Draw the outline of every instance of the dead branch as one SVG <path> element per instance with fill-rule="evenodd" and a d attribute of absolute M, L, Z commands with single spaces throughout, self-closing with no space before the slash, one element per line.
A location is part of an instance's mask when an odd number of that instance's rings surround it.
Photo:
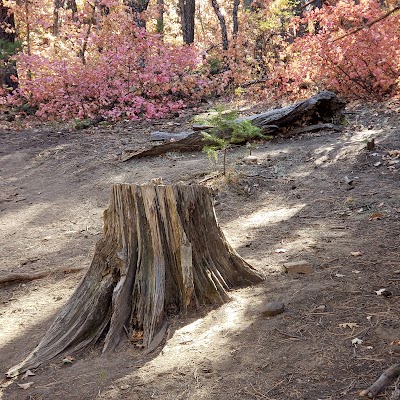
<path fill-rule="evenodd" d="M 314 3 L 315 3 L 316 0 L 311 0 L 309 1 L 303 5 L 301 6 L 300 7 L 301 10 L 304 9 L 310 5 Z"/>
<path fill-rule="evenodd" d="M 385 19 L 395 12 L 399 10 L 400 10 L 400 5 L 399 5 L 390 10 L 378 18 L 361 26 L 361 27 L 356 28 L 339 37 L 334 39 L 332 43 L 342 39 L 346 37 L 356 33 L 364 29 L 365 28 L 369 28 L 378 22 L 384 19 Z"/>
<path fill-rule="evenodd" d="M 15 273 L 0 277 L 0 285 L 15 282 L 25 282 L 40 279 L 48 276 L 52 274 L 61 272 L 67 274 L 80 271 L 84 267 L 79 267 L 77 268 L 65 268 L 34 273 Z"/>
<path fill-rule="evenodd" d="M 257 80 L 253 80 L 240 84 L 240 87 L 245 88 L 249 87 L 253 85 L 260 84 L 267 82 L 267 80 L 265 79 L 255 79 Z M 314 1 L 316 0 L 312 0 Z"/>
<path fill-rule="evenodd" d="M 360 392 L 360 396 L 363 396 L 371 398 L 375 397 L 377 395 L 393 381 L 396 377 L 400 376 L 400 364 L 394 364 L 383 372 L 381 376 L 367 389 Z"/>

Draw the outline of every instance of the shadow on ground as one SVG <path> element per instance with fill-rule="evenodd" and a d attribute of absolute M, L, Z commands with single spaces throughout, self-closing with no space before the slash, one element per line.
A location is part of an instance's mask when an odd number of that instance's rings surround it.
<path fill-rule="evenodd" d="M 288 140 L 278 140 L 259 147 L 255 152 L 259 160 L 258 165 L 250 166 L 237 163 L 226 187 L 210 181 L 217 193 L 216 212 L 226 236 L 240 254 L 267 277 L 262 284 L 232 292 L 232 301 L 215 310 L 203 310 L 198 317 L 171 320 L 171 330 L 164 347 L 146 357 L 131 345 L 126 345 L 114 354 L 101 357 L 97 348 L 77 357 L 72 364 L 63 365 L 60 358 L 36 371 L 36 375 L 25 380 L 35 382 L 26 392 L 11 381 L 3 386 L 3 399 L 14 399 L 199 399 L 354 399 L 360 390 L 370 385 L 398 356 L 392 342 L 399 339 L 400 257 L 398 246 L 400 234 L 400 190 L 398 170 L 390 170 L 381 156 L 389 149 L 398 148 L 400 133 L 395 123 L 399 118 L 393 115 L 391 124 L 381 129 L 314 134 Z M 107 204 L 109 187 L 113 181 L 148 182 L 151 178 L 162 176 L 167 183 L 180 181 L 191 183 L 210 168 L 203 155 L 170 155 L 166 158 L 121 164 L 110 158 L 110 148 L 123 138 L 119 137 L 106 145 L 91 138 L 93 145 L 83 161 L 70 144 L 61 161 L 68 166 L 58 181 L 55 168 L 61 162 L 54 150 L 60 144 L 56 141 L 44 163 L 17 176 L 11 172 L 5 177 L 6 185 L 23 186 L 29 195 L 43 190 L 45 182 L 54 182 L 45 197 L 44 206 L 27 220 L 28 211 L 40 203 L 33 198 L 30 204 L 15 202 L 2 203 L 1 226 L 5 234 L 6 266 L 10 257 L 31 257 L 39 252 L 48 265 L 57 260 L 63 265 L 89 263 L 102 228 L 101 213 Z M 27 317 L 26 298 L 42 291 L 44 304 L 62 296 L 61 304 L 77 284 L 78 277 L 51 276 L 39 282 L 6 287 L 3 304 L 8 309 L 6 316 L 19 315 L 12 321 L 11 330 Z M 1 349 L 0 366 L 4 371 L 23 358 L 35 345 L 61 305 L 53 304 L 32 311 L 29 328 L 20 327 Z M 282 264 L 305 259 L 314 269 L 314 273 L 293 276 L 282 273 Z M 269 301 L 284 301 L 285 312 L 273 318 L 264 318 L 262 312 Z M 41 243 L 47 230 L 56 238 L 54 245 L 20 251 L 21 245 Z M 374 154 L 365 152 L 365 140 L 373 135 L 379 144 Z M 393 294 L 389 297 L 378 296 L 376 291 L 384 287 Z M 234 160 L 243 157 L 243 150 L 236 150 L 229 156 Z M 63 229 L 70 231 L 76 225 L 76 232 L 62 235 Z M 390 388 L 381 397 L 389 399 Z M 358 345 L 351 342 L 356 338 L 363 340 Z M 15 264 L 16 271 L 27 267 Z M 22 241 L 17 247 L 12 237 Z M 94 160 L 103 160 L 94 168 Z M 26 229 L 25 235 L 18 236 L 22 229 Z M 17 300 L 8 302 L 10 294 Z M 83 166 L 75 176 L 78 164 Z"/>

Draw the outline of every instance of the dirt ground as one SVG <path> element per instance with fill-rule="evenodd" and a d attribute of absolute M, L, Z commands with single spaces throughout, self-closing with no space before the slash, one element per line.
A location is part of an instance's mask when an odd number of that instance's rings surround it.
<path fill-rule="evenodd" d="M 146 356 L 127 343 L 111 356 L 101 356 L 99 346 L 73 357 L 73 362 L 62 363 L 68 353 L 35 371 L 36 376 L 0 381 L 0 398 L 40 400 L 89 399 L 171 400 L 296 399 L 312 400 L 357 399 L 360 391 L 372 384 L 387 367 L 400 361 L 400 160 L 395 150 L 400 150 L 400 108 L 398 103 L 369 105 L 355 104 L 346 108 L 347 123 L 342 132 L 326 131 L 262 143 L 252 153 L 258 157 L 258 165 L 245 165 L 241 161 L 248 151 L 243 146 L 228 153 L 229 172 L 225 183 L 218 179 L 207 181 L 216 191 L 216 214 L 226 236 L 237 252 L 266 276 L 262 284 L 231 292 L 231 302 L 217 309 L 204 309 L 185 319 L 173 318 L 165 346 Z M 52 272 L 43 279 L 0 285 L 0 369 L 3 373 L 26 357 L 38 342 L 89 266 L 96 244 L 102 233 L 102 213 L 107 207 L 111 185 L 115 182 L 142 183 L 161 177 L 166 184 L 181 182 L 193 184 L 221 168 L 201 153 L 174 154 L 124 163 L 119 160 L 125 150 L 140 148 L 148 143 L 150 132 L 155 130 L 180 131 L 188 129 L 190 114 L 178 118 L 150 123 L 121 123 L 112 128 L 102 127 L 78 131 L 65 126 L 35 126 L 18 128 L 18 122 L 0 122 L 0 274 Z M 285 262 L 306 260 L 314 269 L 309 273 L 293 276 L 283 272 Z M 267 319 L 262 314 L 270 301 L 282 301 L 286 308 L 282 314 Z M 376 149 L 367 153 L 366 142 L 375 137 Z M 393 383 L 379 398 L 390 399 Z M 391 293 L 388 297 L 379 294 L 384 287 Z M 33 382 L 27 390 L 17 385 Z"/>

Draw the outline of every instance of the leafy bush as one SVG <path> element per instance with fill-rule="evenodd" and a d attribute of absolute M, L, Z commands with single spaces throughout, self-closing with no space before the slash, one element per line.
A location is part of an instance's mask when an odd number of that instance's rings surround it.
<path fill-rule="evenodd" d="M 90 47 L 84 64 L 76 51 L 62 52 L 59 48 L 56 53 L 26 55 L 21 53 L 17 56 L 19 71 L 19 88 L 9 100 L 15 104 L 25 102 L 38 109 L 37 116 L 47 119 L 61 119 L 65 120 L 77 118 L 83 120 L 97 116 L 114 120 L 125 118 L 134 120 L 156 118 L 180 109 L 192 101 L 199 99 L 207 93 L 209 82 L 198 70 L 198 58 L 193 47 L 174 46 L 163 42 L 159 35 L 148 33 L 127 23 L 115 32 L 91 37 Z"/>
<path fill-rule="evenodd" d="M 269 89 L 273 89 L 279 94 L 288 92 L 296 96 L 312 91 L 327 89 L 335 91 L 349 98 L 375 99 L 379 100 L 400 93 L 400 18 L 398 14 L 394 14 L 369 26 L 368 24 L 384 15 L 387 10 L 381 8 L 380 4 L 374 0 L 361 0 L 357 2 L 346 0 L 340 0 L 335 5 L 325 4 L 322 9 L 316 9 L 308 13 L 305 18 L 297 22 L 309 27 L 310 33 L 297 39 L 287 50 L 288 64 L 277 64 L 272 78 L 269 82 Z M 360 27 L 365 28 L 355 31 Z"/>

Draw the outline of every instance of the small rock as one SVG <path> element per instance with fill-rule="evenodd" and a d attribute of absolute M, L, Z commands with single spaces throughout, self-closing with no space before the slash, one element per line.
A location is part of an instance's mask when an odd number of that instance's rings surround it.
<path fill-rule="evenodd" d="M 247 164 L 257 164 L 258 160 L 258 158 L 256 156 L 250 155 L 248 156 L 247 156 L 243 158 L 243 162 Z"/>
<path fill-rule="evenodd" d="M 346 177 L 345 175 L 344 180 L 348 185 L 354 185 L 354 183 L 353 179 L 350 179 L 347 175 Z"/>
<path fill-rule="evenodd" d="M 392 292 L 389 290 L 385 288 L 384 288 L 382 289 L 381 289 L 377 291 L 375 291 L 378 296 L 389 297 L 393 296 L 392 295 Z"/>
<path fill-rule="evenodd" d="M 303 260 L 298 261 L 285 263 L 283 266 L 285 272 L 291 275 L 296 274 L 310 274 L 313 272 L 313 268 L 308 262 L 304 260 Z"/>
<path fill-rule="evenodd" d="M 280 302 L 269 302 L 271 303 L 267 303 L 265 310 L 260 314 L 264 317 L 270 317 L 278 315 L 284 312 L 284 303 Z"/>
<path fill-rule="evenodd" d="M 322 304 L 324 305 L 320 305 L 315 308 L 314 312 L 326 312 L 327 309 L 326 305 Z"/>

